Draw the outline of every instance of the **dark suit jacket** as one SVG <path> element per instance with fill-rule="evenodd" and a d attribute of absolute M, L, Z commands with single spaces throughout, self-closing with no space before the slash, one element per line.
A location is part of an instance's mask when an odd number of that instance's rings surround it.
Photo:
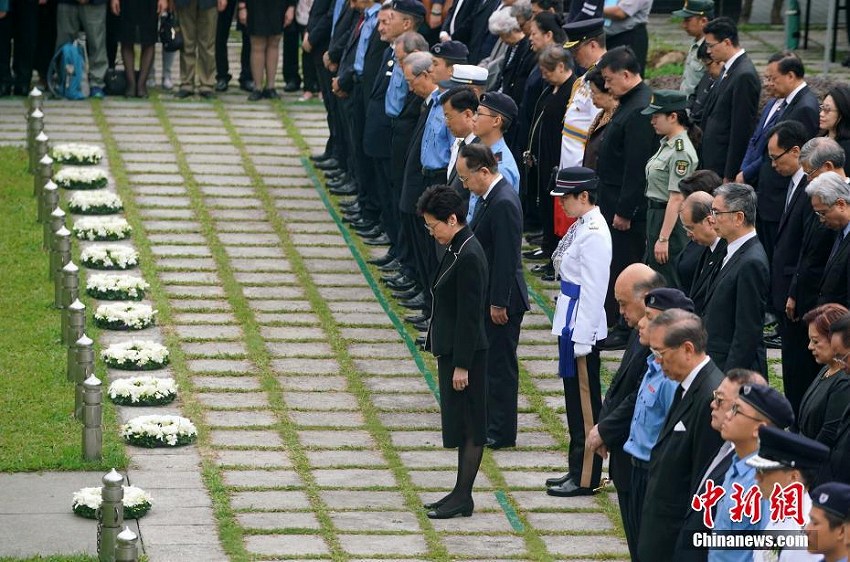
<path fill-rule="evenodd" d="M 734 178 L 740 169 L 746 149 L 756 124 L 761 86 L 761 80 L 750 59 L 745 53 L 735 60 L 728 72 L 726 78 L 716 82 L 708 97 L 702 119 L 704 130 L 701 159 L 703 168 L 713 170 L 723 178 Z"/>
<path fill-rule="evenodd" d="M 609 449 L 609 472 L 618 492 L 628 492 L 631 488 L 631 456 L 623 451 L 623 447 L 629 436 L 635 405 L 637 392 L 646 370 L 646 360 L 649 354 L 649 348 L 640 344 L 637 331 L 632 329 L 621 363 L 608 388 L 599 414 L 598 429 L 603 441 Z"/>
<path fill-rule="evenodd" d="M 392 136 L 391 141 L 391 178 L 393 189 L 400 193 L 403 188 L 406 158 L 410 142 L 417 125 L 420 116 L 423 99 L 409 91 L 400 115 L 391 121 Z"/>
<path fill-rule="evenodd" d="M 443 23 L 441 30 L 451 34 L 452 40 L 461 42 L 468 46 L 472 45 L 471 40 L 473 36 L 475 24 L 475 16 L 481 2 L 476 0 L 462 0 L 462 2 L 454 0 L 452 6 L 449 10 Z M 459 6 L 459 11 L 455 20 L 455 28 L 454 33 L 450 33 L 450 27 L 451 21 Z"/>
<path fill-rule="evenodd" d="M 518 196 L 508 182 L 503 177 L 494 187 L 485 200 L 479 200 L 479 205 L 483 205 L 481 209 L 476 210 L 475 218 L 470 226 L 485 252 L 489 268 L 489 291 L 488 306 L 506 307 L 508 315 L 529 309 L 526 283 L 523 272 L 521 255 L 522 239 L 522 207 Z"/>
<path fill-rule="evenodd" d="M 646 213 L 646 164 L 657 149 L 656 135 L 651 125 L 649 116 L 640 114 L 650 103 L 652 89 L 642 82 L 620 98 L 620 104 L 606 128 L 599 150 L 597 171 L 600 182 L 599 195 L 599 205 L 603 213 L 607 217 L 615 213 L 624 219 L 644 221 Z"/>
<path fill-rule="evenodd" d="M 364 152 L 368 157 L 387 159 L 391 158 L 392 152 L 392 143 L 388 142 L 392 137 L 392 119 L 385 114 L 385 98 L 392 71 L 392 47 L 387 46 L 384 51 L 378 65 L 375 69 L 376 73 L 369 91 L 365 90 L 365 79 L 364 83 L 364 92 L 366 96 L 366 101 L 363 146 Z"/>
<path fill-rule="evenodd" d="M 787 192 L 788 180 L 775 171 L 767 154 L 767 138 L 766 137 L 756 184 L 747 181 L 755 187 L 758 198 L 758 215 L 765 221 L 778 222 L 783 214 Z M 792 101 L 783 111 L 775 122 L 788 121 L 796 121 L 804 125 L 810 138 L 817 135 L 819 123 L 819 102 L 815 93 L 807 86 L 796 95 Z M 767 130 L 763 136 L 767 137 Z"/>
<path fill-rule="evenodd" d="M 834 240 L 835 233 L 824 226 L 814 214 L 804 228 L 798 262 L 789 289 L 789 296 L 796 298 L 796 312 L 799 317 L 813 309 L 819 304 L 838 301 L 827 301 L 819 302 L 821 281 L 824 277 L 824 272 Z M 809 200 L 805 194 L 802 196 Z"/>
<path fill-rule="evenodd" d="M 694 123 L 703 128 L 704 126 L 703 122 L 705 109 L 707 103 L 714 85 L 714 80 L 706 71 L 693 92 L 688 101 L 689 105 L 690 115 Z M 701 154 L 702 143 L 700 143 L 699 151 Z"/>
<path fill-rule="evenodd" d="M 850 484 L 850 407 L 845 413 L 836 433 L 835 441 L 830 453 L 828 464 L 823 465 L 815 486 L 828 482 L 836 481 Z"/>
<path fill-rule="evenodd" d="M 837 303 L 848 307 L 848 296 L 850 296 L 850 235 L 844 238 L 840 245 L 836 254 L 826 262 L 819 285 L 818 298 L 818 304 Z M 840 232 L 833 232 L 826 242 L 829 248 L 828 255 L 831 251 L 836 236 L 840 235 Z"/>
<path fill-rule="evenodd" d="M 491 16 L 499 4 L 499 0 L 485 0 L 476 3 L 476 8 L 473 15 L 472 28 L 470 43 L 467 44 L 469 48 L 468 64 L 476 65 L 484 58 L 489 56 L 498 38 L 489 32 L 488 21 Z"/>
<path fill-rule="evenodd" d="M 703 317 L 708 337 L 708 353 L 714 361 L 724 372 L 736 367 L 754 370 L 767 376 L 766 352 L 763 341 L 763 320 L 769 286 L 769 264 L 763 248 L 756 236 L 746 242 L 718 272 L 707 292 Z"/>
<path fill-rule="evenodd" d="M 516 53 L 508 65 L 508 56 L 506 55 L 501 75 L 501 91 L 512 98 L 519 107 L 522 101 L 522 97 L 525 90 L 525 85 L 529 75 L 536 64 L 536 57 L 534 51 L 532 51 L 530 42 L 527 38 L 523 38 L 516 46 Z"/>
<path fill-rule="evenodd" d="M 336 26 L 331 36 L 327 51 L 330 60 L 335 64 L 339 64 L 342 58 L 343 54 L 350 42 L 351 36 L 356 26 L 359 16 L 359 12 L 351 8 L 346 4 L 341 13 Z"/>
<path fill-rule="evenodd" d="M 310 10 L 308 22 L 306 27 L 313 54 L 319 54 L 327 51 L 331 34 L 334 0 L 315 0 Z"/>
<path fill-rule="evenodd" d="M 338 81 L 340 89 L 346 92 L 352 92 L 355 86 L 359 84 L 363 89 L 364 99 L 371 93 L 373 85 L 377 77 L 387 44 L 381 40 L 376 26 L 369 38 L 364 59 L 364 64 L 362 76 L 358 78 L 354 69 L 354 64 L 360 36 L 360 32 L 356 29 L 351 35 L 347 46 L 343 54 L 338 71 Z M 355 110 L 365 112 L 365 102 L 363 107 L 359 107 Z"/>
<path fill-rule="evenodd" d="M 464 198 L 468 200 L 469 196 L 468 190 L 464 188 L 463 184 L 457 174 L 456 163 L 454 167 L 450 170 L 449 169 L 448 184 L 456 189 Z M 476 135 L 470 142 L 469 144 L 478 143 L 481 141 Z"/>
<path fill-rule="evenodd" d="M 430 108 L 427 102 L 420 103 L 421 111 L 419 118 L 412 133 L 405 157 L 404 174 L 399 206 L 401 211 L 410 214 L 415 214 L 417 201 L 425 189 L 421 161 L 421 150 L 423 134 Z"/>
<path fill-rule="evenodd" d="M 679 403 L 669 413 L 650 456 L 649 479 L 646 492 L 647 501 L 643 508 L 639 542 L 639 559 L 657 562 L 672 561 L 675 544 L 684 519 L 689 511 L 692 491 L 698 486 L 704 470 L 723 442 L 721 437 L 710 425 L 710 404 L 712 393 L 723 379 L 723 374 L 713 361 L 709 361 L 699 372 Z"/>
<path fill-rule="evenodd" d="M 488 347 L 484 320 L 487 307 L 486 290 L 488 275 L 488 265 L 484 250 L 468 227 L 464 227 L 453 239 L 444 254 L 432 284 L 433 313 L 426 340 L 426 346 L 435 356 L 451 355 L 455 367 L 470 368 L 474 352 Z"/>

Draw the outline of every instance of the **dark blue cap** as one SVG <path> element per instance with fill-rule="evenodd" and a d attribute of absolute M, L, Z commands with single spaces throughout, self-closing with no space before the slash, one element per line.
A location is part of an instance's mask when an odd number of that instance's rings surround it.
<path fill-rule="evenodd" d="M 501 92 L 488 92 L 481 95 L 479 101 L 480 106 L 486 107 L 498 113 L 508 119 L 512 121 L 516 118 L 518 111 L 517 105 L 511 97 Z"/>
<path fill-rule="evenodd" d="M 795 417 L 792 406 L 786 397 L 778 391 L 766 385 L 754 385 L 744 384 L 739 391 L 739 399 L 750 405 L 766 418 L 775 426 L 781 429 L 785 429 L 793 425 Z"/>
<path fill-rule="evenodd" d="M 421 1 L 415 0 L 393 0 L 392 5 L 392 10 L 424 19 L 425 15 L 425 8 Z"/>
<path fill-rule="evenodd" d="M 436 44 L 431 47 L 430 52 L 435 56 L 446 60 L 453 63 L 465 64 L 467 61 L 469 52 L 467 47 L 462 42 L 452 40 Z"/>
<path fill-rule="evenodd" d="M 810 494 L 814 506 L 843 519 L 850 517 L 850 485 L 844 483 L 834 482 L 829 482 L 816 487 Z"/>
<path fill-rule="evenodd" d="M 604 33 L 604 18 L 595 18 L 586 20 L 572 22 L 564 25 L 563 28 L 567 36 L 567 40 L 563 46 L 568 49 L 576 47 L 579 43 L 588 39 L 600 36 Z"/>
<path fill-rule="evenodd" d="M 826 445 L 802 435 L 771 426 L 764 425 L 759 428 L 759 448 L 757 454 L 747 459 L 746 464 L 757 469 L 768 470 L 787 468 L 810 469 L 820 467 L 829 456 L 830 450 Z"/>
<path fill-rule="evenodd" d="M 681 309 L 690 312 L 694 312 L 694 302 L 680 290 L 672 288 L 660 287 L 649 291 L 644 298 L 645 306 L 655 309 L 663 311 L 671 309 Z"/>
<path fill-rule="evenodd" d="M 555 180 L 555 184 L 553 188 L 550 192 L 551 196 L 561 197 L 570 194 L 577 194 L 586 191 L 593 191 L 597 189 L 598 183 L 598 178 L 595 171 L 589 168 L 581 167 L 569 167 L 558 170 Z"/>

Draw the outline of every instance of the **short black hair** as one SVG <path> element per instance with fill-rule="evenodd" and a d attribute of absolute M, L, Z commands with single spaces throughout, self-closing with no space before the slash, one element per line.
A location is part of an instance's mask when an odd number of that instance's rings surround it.
<path fill-rule="evenodd" d="M 751 381 L 756 376 L 761 374 L 751 370 L 740 368 L 732 368 L 724 376 L 732 382 L 742 385 L 748 384 L 750 385 L 755 384 Z"/>
<path fill-rule="evenodd" d="M 782 51 L 774 54 L 768 59 L 768 64 L 777 63 L 777 68 L 780 73 L 784 75 L 793 72 L 797 78 L 803 78 L 805 74 L 805 68 L 803 62 L 797 54 L 791 51 Z"/>
<path fill-rule="evenodd" d="M 472 143 L 461 147 L 458 154 L 458 158 L 464 158 L 466 164 L 470 170 L 475 170 L 483 168 L 487 168 L 492 173 L 498 173 L 498 163 L 491 149 L 482 143 Z"/>
<path fill-rule="evenodd" d="M 678 187 L 682 195 L 687 197 L 693 193 L 700 191 L 712 194 L 716 188 L 720 186 L 723 182 L 719 175 L 712 170 L 698 170 L 679 181 Z M 701 222 L 696 220 L 696 217 L 694 217 L 695 222 Z"/>
<path fill-rule="evenodd" d="M 587 72 L 585 76 L 585 80 L 591 84 L 597 87 L 601 92 L 608 93 L 608 90 L 605 84 L 605 80 L 602 75 L 601 71 L 598 67 L 594 67 Z"/>
<path fill-rule="evenodd" d="M 606 52 L 602 57 L 597 65 L 600 70 L 608 69 L 613 72 L 629 71 L 633 74 L 640 75 L 641 69 L 640 64 L 633 50 L 627 46 L 620 46 Z"/>
<path fill-rule="evenodd" d="M 434 185 L 427 188 L 418 199 L 416 207 L 418 216 L 422 216 L 427 213 L 433 216 L 440 221 L 446 221 L 451 215 L 455 215 L 459 224 L 465 224 L 468 208 L 468 204 L 460 195 L 455 188 L 447 185 Z"/>
<path fill-rule="evenodd" d="M 534 16 L 531 21 L 534 22 L 543 34 L 550 32 L 552 33 L 554 43 L 561 44 L 565 42 L 567 38 L 566 32 L 563 28 L 564 22 L 562 14 L 543 11 Z"/>
<path fill-rule="evenodd" d="M 778 123 L 771 128 L 767 138 L 769 139 L 776 135 L 778 147 L 784 150 L 789 150 L 796 146 L 800 148 L 809 140 L 810 136 L 804 125 L 795 120 L 786 120 Z"/>
<path fill-rule="evenodd" d="M 850 312 L 832 323 L 829 327 L 829 335 L 830 339 L 837 334 L 841 335 L 842 345 L 846 348 L 850 348 Z"/>
<path fill-rule="evenodd" d="M 442 106 L 448 102 L 454 111 L 462 112 L 468 109 L 474 112 L 478 109 L 479 103 L 478 98 L 473 90 L 466 86 L 462 86 L 449 89 L 440 96 L 440 102 Z"/>
<path fill-rule="evenodd" d="M 553 9 L 557 13 L 563 13 L 563 0 L 531 0 L 530 4 L 535 4 L 539 6 L 543 11 Z"/>
<path fill-rule="evenodd" d="M 719 17 L 710 21 L 704 26 L 703 32 L 705 35 L 712 34 L 717 41 L 722 41 L 729 39 L 734 46 L 739 46 L 739 35 L 736 23 L 731 19 L 727 17 Z"/>
<path fill-rule="evenodd" d="M 705 63 L 714 61 L 713 60 L 709 52 L 708 47 L 704 40 L 698 47 L 696 55 L 699 60 Z"/>

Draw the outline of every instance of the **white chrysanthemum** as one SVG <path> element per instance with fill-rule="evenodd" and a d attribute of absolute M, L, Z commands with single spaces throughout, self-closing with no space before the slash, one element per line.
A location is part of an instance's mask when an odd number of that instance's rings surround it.
<path fill-rule="evenodd" d="M 143 329 L 153 324 L 156 311 L 149 305 L 137 303 L 122 303 L 101 304 L 96 310 L 94 316 L 95 320 L 100 323 L 102 327 L 137 329 Z"/>
<path fill-rule="evenodd" d="M 115 300 L 140 300 L 144 295 L 145 290 L 149 289 L 149 284 L 142 278 L 130 275 L 123 274 L 94 274 L 87 278 L 86 287 L 88 294 L 95 298 Z"/>
<path fill-rule="evenodd" d="M 81 252 L 81 260 L 85 266 L 103 269 L 126 269 L 138 265 L 138 252 L 131 247 L 117 244 L 95 244 L 84 248 Z"/>
<path fill-rule="evenodd" d="M 149 415 L 145 416 L 139 416 L 130 420 L 121 427 L 121 435 L 130 442 L 146 446 L 159 446 L 163 445 L 174 446 L 191 442 L 197 435 L 197 429 L 189 419 L 180 416 L 168 415 Z"/>
<path fill-rule="evenodd" d="M 104 213 L 104 214 L 119 211 L 123 209 L 123 203 L 120 197 L 116 193 L 106 190 L 95 190 L 91 191 L 77 191 L 69 198 L 69 207 L 72 212 L 79 214 Z"/>
<path fill-rule="evenodd" d="M 169 401 L 176 397 L 177 391 L 177 386 L 173 378 L 158 378 L 150 376 L 141 376 L 123 379 L 117 379 L 109 385 L 108 394 L 111 399 L 126 404 L 132 404 Z"/>
<path fill-rule="evenodd" d="M 90 165 L 99 163 L 103 157 L 103 152 L 100 147 L 93 145 L 78 143 L 63 143 L 55 146 L 51 151 L 52 158 L 58 163 L 63 164 Z"/>
<path fill-rule="evenodd" d="M 91 167 L 65 167 L 56 173 L 53 178 L 55 183 L 60 187 L 68 189 L 97 189 L 106 186 L 108 182 L 108 177 L 105 170 L 101 168 Z"/>
<path fill-rule="evenodd" d="M 73 233 L 80 239 L 96 241 L 97 240 L 120 240 L 129 237 L 132 232 L 132 228 L 125 218 L 113 216 L 94 216 L 80 218 L 73 224 Z"/>
<path fill-rule="evenodd" d="M 130 366 L 139 369 L 150 368 L 150 366 L 164 366 L 169 360 L 169 351 L 165 346 L 154 341 L 142 340 L 132 340 L 113 344 L 101 351 L 101 357 L 109 366 L 124 367 Z M 171 379 L 158 379 L 162 381 Z"/>
<path fill-rule="evenodd" d="M 96 510 L 102 505 L 102 487 L 85 487 L 73 493 L 72 507 L 83 506 Z M 122 486 L 124 492 L 122 504 L 126 507 L 136 507 L 144 504 L 153 505 L 153 499 L 149 493 L 136 486 L 128 485 Z"/>

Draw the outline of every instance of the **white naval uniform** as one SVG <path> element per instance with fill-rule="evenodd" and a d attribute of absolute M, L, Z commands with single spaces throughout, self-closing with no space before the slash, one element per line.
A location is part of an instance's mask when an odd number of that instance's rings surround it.
<path fill-rule="evenodd" d="M 594 106 L 592 102 L 590 85 L 583 75 L 575 84 L 571 99 L 567 107 L 563 121 L 559 167 L 562 168 L 581 166 L 583 161 L 587 134 L 590 127 L 601 109 Z"/>
<path fill-rule="evenodd" d="M 783 550 L 779 553 L 767 550 L 758 550 L 754 551 L 753 562 L 819 562 L 823 560 L 823 556 L 809 553 L 805 550 L 792 550 Z M 803 494 L 803 505 L 804 523 L 801 528 L 793 518 L 788 518 L 780 522 L 769 522 L 764 531 L 790 530 L 797 531 L 804 529 L 809 521 L 809 515 L 812 505 L 812 500 L 807 492 Z"/>
<path fill-rule="evenodd" d="M 607 336 L 607 324 L 604 305 L 608 287 L 612 254 L 612 242 L 610 232 L 604 217 L 598 207 L 594 207 L 577 220 L 574 227 L 566 234 L 574 237 L 562 257 L 559 270 L 561 280 L 580 285 L 580 294 L 571 318 L 566 318 L 571 298 L 563 294 L 559 295 L 553 320 L 552 334 L 560 336 L 566 324 L 573 330 L 572 342 L 582 344 L 593 345 Z"/>

